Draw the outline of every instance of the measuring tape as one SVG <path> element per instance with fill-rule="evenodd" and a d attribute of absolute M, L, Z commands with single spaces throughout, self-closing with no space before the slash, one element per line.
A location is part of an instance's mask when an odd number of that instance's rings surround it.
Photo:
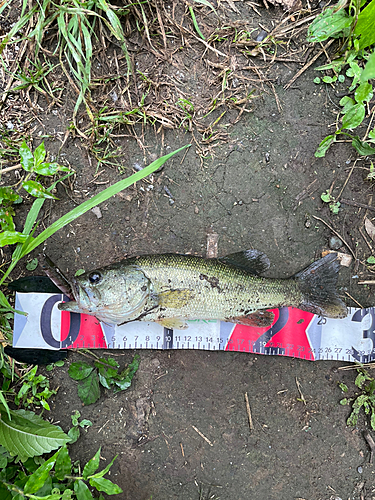
<path fill-rule="evenodd" d="M 68 300 L 63 294 L 33 293 L 17 293 L 15 309 L 26 314 L 15 314 L 13 341 L 13 347 L 52 349 L 82 348 L 121 349 L 188 349 L 234 351 L 270 355 L 280 355 L 309 360 L 334 360 L 365 363 L 375 359 L 375 308 L 359 309 L 349 308 L 347 317 L 343 319 L 328 319 L 294 308 L 271 309 L 275 316 L 272 326 L 261 328 L 241 325 L 213 320 L 198 320 L 188 321 L 188 328 L 184 330 L 171 330 L 153 322 L 135 321 L 119 326 L 101 323 L 92 316 L 61 311 L 56 307 L 60 302 Z"/>

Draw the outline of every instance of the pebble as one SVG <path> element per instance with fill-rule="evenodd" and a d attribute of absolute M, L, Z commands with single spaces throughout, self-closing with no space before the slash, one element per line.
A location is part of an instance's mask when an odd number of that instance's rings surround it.
<path fill-rule="evenodd" d="M 362 465 L 361 467 L 360 465 L 357 469 L 358 473 L 360 473 L 360 475 L 363 471 Z"/>
<path fill-rule="evenodd" d="M 336 236 L 331 236 L 329 240 L 329 245 L 330 249 L 334 250 L 338 250 L 342 247 L 343 243 L 341 239 Z"/>

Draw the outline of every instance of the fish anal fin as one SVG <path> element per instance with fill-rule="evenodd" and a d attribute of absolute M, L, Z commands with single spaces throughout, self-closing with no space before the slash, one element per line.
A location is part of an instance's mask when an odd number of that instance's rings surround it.
<path fill-rule="evenodd" d="M 239 316 L 227 319 L 227 321 L 248 326 L 257 327 L 264 327 L 271 326 L 274 320 L 274 314 L 270 311 L 262 311 L 260 310 L 253 313 L 249 314 L 245 316 Z"/>
<path fill-rule="evenodd" d="M 218 259 L 222 263 L 231 265 L 238 268 L 243 270 L 253 275 L 260 275 L 267 271 L 270 266 L 270 262 L 266 254 L 258 250 L 249 249 L 251 250 L 240 251 Z"/>
<path fill-rule="evenodd" d="M 193 299 L 195 295 L 193 291 L 189 289 L 180 289 L 178 290 L 169 290 L 158 293 L 158 305 L 162 307 L 175 308 L 179 308 L 188 304 L 189 300 Z"/>
<path fill-rule="evenodd" d="M 188 324 L 183 320 L 178 318 L 163 318 L 155 321 L 164 327 L 170 329 L 176 329 L 183 330 L 188 328 Z"/>

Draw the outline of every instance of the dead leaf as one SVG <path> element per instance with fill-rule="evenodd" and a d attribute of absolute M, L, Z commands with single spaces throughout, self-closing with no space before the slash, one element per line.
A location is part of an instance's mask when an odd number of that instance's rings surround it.
<path fill-rule="evenodd" d="M 375 241 L 375 226 L 367 217 L 365 220 L 365 228 L 367 233 L 372 240 Z"/>

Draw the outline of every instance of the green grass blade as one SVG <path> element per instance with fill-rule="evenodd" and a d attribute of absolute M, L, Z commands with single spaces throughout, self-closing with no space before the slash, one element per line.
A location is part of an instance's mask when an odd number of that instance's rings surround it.
<path fill-rule="evenodd" d="M 86 212 L 101 203 L 138 181 L 144 178 L 152 173 L 162 166 L 167 160 L 177 153 L 190 146 L 189 144 L 181 148 L 162 157 L 156 160 L 142 170 L 134 174 L 129 177 L 118 182 L 104 190 L 90 199 L 84 202 L 63 216 L 46 229 L 40 234 L 29 244 L 27 248 L 23 249 L 20 258 L 29 253 L 45 241 L 56 232 L 67 225 Z"/>
<path fill-rule="evenodd" d="M 205 38 L 201 31 L 196 20 L 195 14 L 193 9 L 190 5 L 189 7 L 189 11 L 191 15 L 194 27 L 199 36 L 204 40 L 205 40 Z"/>

